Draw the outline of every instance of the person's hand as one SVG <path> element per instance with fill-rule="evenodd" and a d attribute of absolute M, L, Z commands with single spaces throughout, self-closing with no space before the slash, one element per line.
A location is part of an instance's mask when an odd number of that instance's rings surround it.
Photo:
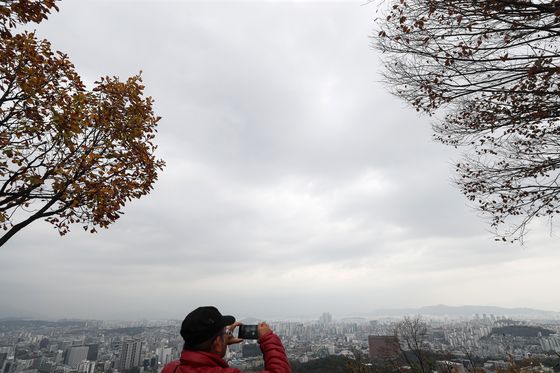
<path fill-rule="evenodd" d="M 235 323 L 226 327 L 226 343 L 227 345 L 236 344 L 242 342 L 243 340 L 239 338 L 236 338 L 233 334 L 233 330 L 234 332 L 235 328 L 242 324 L 239 322 L 235 322 Z"/>
<path fill-rule="evenodd" d="M 267 333 L 272 331 L 266 322 L 262 322 L 258 324 L 258 328 L 257 330 L 259 339 Z"/>

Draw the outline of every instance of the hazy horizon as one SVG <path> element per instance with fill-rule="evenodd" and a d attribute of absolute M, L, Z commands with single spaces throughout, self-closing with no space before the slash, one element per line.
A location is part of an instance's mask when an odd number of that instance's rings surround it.
<path fill-rule="evenodd" d="M 440 304 L 416 307 L 398 308 L 383 308 L 372 310 L 368 312 L 359 312 L 344 314 L 331 314 L 333 320 L 356 319 L 372 320 L 377 319 L 399 319 L 405 316 L 418 315 L 426 317 L 444 317 L 458 318 L 473 317 L 477 314 L 482 317 L 483 315 L 506 316 L 510 316 L 514 312 L 528 312 L 525 316 L 531 314 L 538 319 L 546 319 L 545 315 L 554 314 L 555 319 L 560 319 L 560 311 L 535 309 L 530 307 L 502 307 L 487 305 L 464 305 L 452 306 Z M 0 321 L 5 320 L 27 320 L 50 321 L 70 320 L 85 321 L 91 320 L 104 321 L 121 321 L 125 322 L 148 321 L 179 321 L 183 319 L 185 315 L 167 318 L 105 319 L 71 317 L 58 318 L 45 315 L 39 315 L 31 316 L 2 314 L 0 309 Z M 239 322 L 247 319 L 275 321 L 310 321 L 317 320 L 323 312 L 319 314 L 281 315 L 258 315 L 248 314 L 234 315 Z M 435 309 L 435 313 L 426 312 L 428 309 Z M 452 313 L 438 315 L 437 313 L 443 313 L 446 310 Z M 221 310 L 222 314 L 231 314 L 226 310 Z M 324 312 L 330 313 L 327 309 Z M 468 313 L 466 309 L 470 309 Z"/>

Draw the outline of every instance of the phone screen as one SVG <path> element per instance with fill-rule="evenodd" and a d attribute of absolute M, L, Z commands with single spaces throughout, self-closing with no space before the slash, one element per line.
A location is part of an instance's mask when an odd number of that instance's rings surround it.
<path fill-rule="evenodd" d="M 258 332 L 257 330 L 258 326 L 256 325 L 239 325 L 238 337 L 242 339 L 258 339 Z"/>

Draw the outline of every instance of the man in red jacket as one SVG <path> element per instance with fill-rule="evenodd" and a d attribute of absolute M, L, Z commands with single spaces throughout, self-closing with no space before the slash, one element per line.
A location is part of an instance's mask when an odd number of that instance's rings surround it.
<path fill-rule="evenodd" d="M 242 339 L 233 337 L 233 330 L 241 324 L 232 316 L 224 316 L 214 307 L 209 306 L 197 308 L 187 315 L 182 324 L 180 333 L 185 342 L 180 358 L 164 366 L 162 373 L 243 373 L 238 369 L 229 367 L 223 359 L 226 353 L 228 345 L 242 342 Z M 267 324 L 263 322 L 258 325 L 258 340 L 264 358 L 265 370 L 260 373 L 291 373 L 291 369 L 283 346 L 278 336 L 274 334 Z"/>

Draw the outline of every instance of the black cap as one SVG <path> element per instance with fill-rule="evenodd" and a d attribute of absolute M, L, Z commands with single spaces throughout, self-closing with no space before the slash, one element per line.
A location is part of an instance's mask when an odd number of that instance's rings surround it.
<path fill-rule="evenodd" d="M 202 307 L 199 307 L 187 315 L 182 323 L 180 333 L 185 341 L 186 345 L 193 346 L 214 337 L 222 328 L 235 322 L 235 318 L 232 316 L 223 316 L 216 307 L 210 306 L 206 306 Z"/>

